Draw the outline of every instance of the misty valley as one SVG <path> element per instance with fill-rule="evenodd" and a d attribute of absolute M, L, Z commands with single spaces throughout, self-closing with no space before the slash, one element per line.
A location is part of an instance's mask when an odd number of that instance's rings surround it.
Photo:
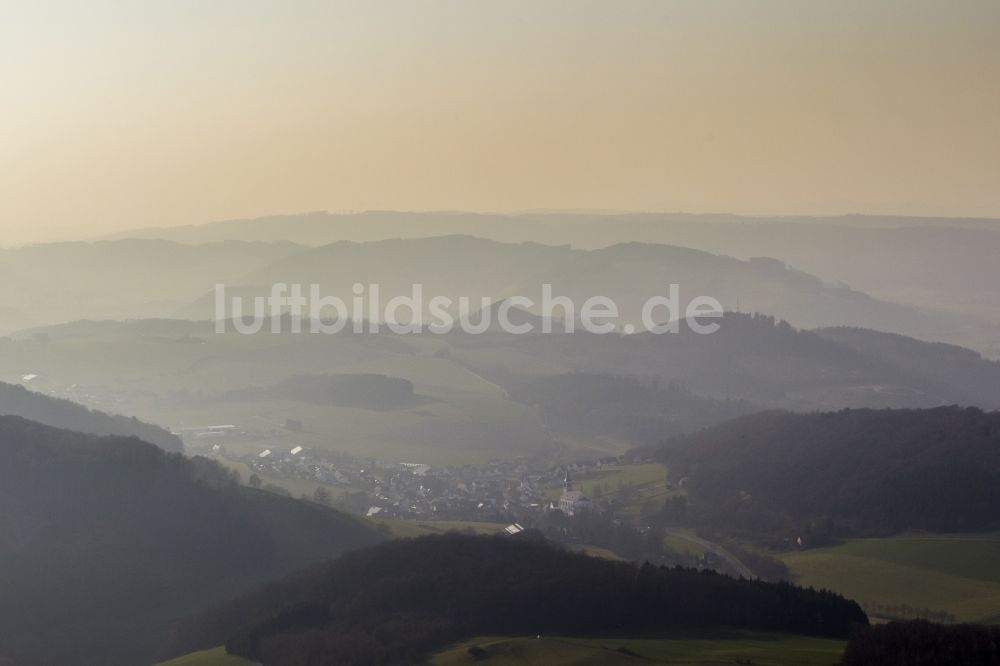
<path fill-rule="evenodd" d="M 124 318 L 83 318 L 13 330 L 0 341 L 3 560 L 0 608 L 4 658 L 15 664 L 255 663 L 274 664 L 505 663 L 516 658 L 584 664 L 687 659 L 733 650 L 755 663 L 831 663 L 888 638 L 851 628 L 896 622 L 991 623 L 1000 617 L 1000 583 L 992 569 L 1000 544 L 1000 364 L 981 351 L 902 334 L 907 321 L 932 321 L 933 316 L 828 287 L 774 262 L 761 274 L 756 264 L 663 245 L 618 245 L 599 259 L 540 244 L 510 244 L 447 236 L 290 249 L 275 267 L 243 266 L 246 285 L 298 281 L 351 290 L 338 281 L 364 268 L 390 298 L 415 283 L 494 297 L 502 304 L 526 273 L 585 294 L 583 282 L 599 280 L 623 302 L 682 270 L 714 294 L 724 286 L 741 304 L 722 313 L 715 333 L 600 333 L 543 326 L 540 313 L 510 306 L 509 319 L 537 325 L 522 335 L 501 330 L 394 333 L 385 326 L 345 327 L 331 336 L 288 325 L 248 335 L 212 318 L 201 295 L 232 275 L 229 265 L 272 257 L 229 242 L 233 262 L 206 264 L 182 306 L 160 297 Z M 105 267 L 136 260 L 129 240 L 60 246 L 68 264 L 101 248 Z M 150 267 L 165 288 L 193 279 L 184 264 Z M 787 321 L 749 304 L 781 301 Z M 23 290 L 19 296 L 40 306 L 46 301 Z M 54 302 L 38 317 L 59 319 Z M 888 331 L 865 326 L 881 316 Z"/>
<path fill-rule="evenodd" d="M 0 666 L 1000 666 L 1000 39 L 1000 4 L 994 0 L 628 0 L 253 0 L 7 1 L 0 11 Z"/>

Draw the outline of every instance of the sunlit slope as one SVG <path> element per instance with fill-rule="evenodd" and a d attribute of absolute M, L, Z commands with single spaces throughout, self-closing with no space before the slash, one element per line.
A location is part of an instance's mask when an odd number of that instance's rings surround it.
<path fill-rule="evenodd" d="M 193 653 L 164 662 L 155 666 L 254 666 L 254 662 L 238 657 L 227 654 L 222 646 L 214 649 Z"/>
<path fill-rule="evenodd" d="M 471 639 L 435 655 L 430 662 L 436 666 L 455 666 L 478 663 L 501 665 L 532 664 L 539 666 L 593 666 L 659 663 L 680 664 L 717 664 L 750 663 L 762 666 L 828 666 L 837 662 L 844 649 L 843 641 L 786 635 L 718 630 L 677 635 L 663 638 L 578 638 L 574 637 L 482 638 Z"/>
<path fill-rule="evenodd" d="M 853 540 L 836 547 L 789 553 L 782 558 L 789 566 L 797 583 L 830 589 L 855 599 L 873 615 L 898 616 L 925 615 L 929 612 L 945 612 L 958 621 L 996 621 L 1000 614 L 1000 572 L 995 564 L 1000 561 L 1000 535 L 946 535 Z"/>

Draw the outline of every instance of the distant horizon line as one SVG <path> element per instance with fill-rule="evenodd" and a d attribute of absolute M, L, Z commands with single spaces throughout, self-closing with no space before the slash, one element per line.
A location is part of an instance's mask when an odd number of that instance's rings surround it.
<path fill-rule="evenodd" d="M 856 211 L 837 213 L 743 213 L 720 210 L 698 212 L 687 210 L 652 210 L 600 208 L 596 209 L 580 208 L 545 207 L 504 210 L 444 208 L 420 209 L 384 208 L 342 209 L 317 209 L 292 212 L 274 212 L 248 216 L 226 217 L 197 222 L 139 227 L 134 229 L 193 227 L 231 222 L 250 221 L 283 217 L 303 217 L 313 215 L 342 216 L 356 216 L 373 214 L 454 215 L 469 215 L 519 217 L 535 215 L 647 216 L 668 216 L 709 217 L 713 216 L 755 219 L 787 219 L 794 218 L 827 219 L 859 217 L 909 219 L 991 221 L 1000 222 L 1000 212 L 996 215 L 961 215 L 886 213 Z"/>
<path fill-rule="evenodd" d="M 61 235 L 43 239 L 0 244 L 0 249 L 6 249 L 67 242 L 91 242 L 124 239 L 136 234 L 172 230 L 192 230 L 227 224 L 285 218 L 301 218 L 313 216 L 342 217 L 360 217 L 368 215 L 467 216 L 521 218 L 533 216 L 552 217 L 563 216 L 624 217 L 641 218 L 645 217 L 728 218 L 757 222 L 812 221 L 859 219 L 907 220 L 956 223 L 969 222 L 997 224 L 1000 231 L 1000 216 L 944 215 L 859 212 L 817 214 L 813 213 L 793 213 L 771 214 L 723 212 L 694 212 L 682 210 L 635 210 L 568 208 L 541 208 L 504 210 L 446 209 L 413 209 L 370 208 L 366 209 L 318 209 L 293 212 L 278 212 L 242 217 L 217 218 L 204 221 L 131 227 L 92 235 Z"/>

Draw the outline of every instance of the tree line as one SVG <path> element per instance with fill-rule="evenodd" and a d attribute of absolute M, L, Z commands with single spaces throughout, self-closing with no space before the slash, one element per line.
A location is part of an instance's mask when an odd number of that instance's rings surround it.
<path fill-rule="evenodd" d="M 434 651 L 455 640 L 477 635 L 598 634 L 605 632 L 653 630 L 676 626 L 726 626 L 846 638 L 851 625 L 868 623 L 860 606 L 835 594 L 778 583 L 738 580 L 710 572 L 608 561 L 566 551 L 531 531 L 517 536 L 473 536 L 454 533 L 393 541 L 352 553 L 265 587 L 235 603 L 226 605 L 199 618 L 191 627 L 205 646 L 225 640 L 229 652 L 271 666 L 316 666 L 333 663 L 362 666 L 419 663 Z"/>
<path fill-rule="evenodd" d="M 677 437 L 643 453 L 663 462 L 670 468 L 671 479 L 687 488 L 686 520 L 705 527 L 720 529 L 782 549 L 801 541 L 804 546 L 825 545 L 843 537 L 888 535 L 906 530 L 945 532 L 989 530 L 1000 527 L 1000 412 L 984 412 L 976 408 L 942 407 L 929 409 L 881 410 L 860 409 L 808 414 L 774 411 L 750 415 L 686 436 Z"/>

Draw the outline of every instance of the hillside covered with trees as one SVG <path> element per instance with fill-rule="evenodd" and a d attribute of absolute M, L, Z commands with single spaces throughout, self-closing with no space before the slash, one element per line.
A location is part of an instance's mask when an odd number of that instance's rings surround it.
<path fill-rule="evenodd" d="M 676 385 L 662 384 L 658 379 L 577 372 L 550 376 L 525 378 L 513 383 L 509 391 L 512 398 L 526 404 L 537 405 L 546 427 L 575 434 L 616 436 L 629 441 L 654 443 L 667 436 L 694 431 L 752 411 L 752 404 L 742 401 L 717 400 L 696 395 Z"/>
<path fill-rule="evenodd" d="M 1000 663 L 1000 627 L 967 624 L 951 625 L 934 624 L 925 620 L 902 621 L 860 628 L 853 633 L 841 662 L 842 666 L 937 666 L 945 664 L 959 664 L 983 666 L 995 666 Z"/>
<path fill-rule="evenodd" d="M 0 382 L 0 415 L 13 415 L 51 426 L 96 435 L 134 436 L 156 445 L 167 451 L 178 452 L 183 449 L 181 439 L 161 427 L 140 421 L 132 417 L 114 415 L 91 409 L 68 400 L 56 398 L 28 390 L 22 386 Z"/>
<path fill-rule="evenodd" d="M 208 460 L 167 453 L 135 438 L 101 437 L 52 428 L 16 417 L 0 416 L 0 662 L 24 666 L 61 664 L 113 666 L 155 662 L 176 620 L 309 563 L 335 556 L 347 549 L 376 543 L 380 537 L 359 521 L 324 507 L 240 486 L 226 469 Z"/>
<path fill-rule="evenodd" d="M 479 635 L 591 634 L 610 631 L 651 630 L 677 626 L 729 626 L 845 638 L 851 625 L 868 623 L 859 605 L 831 593 L 807 590 L 784 583 L 776 584 L 733 579 L 710 572 L 631 565 L 567 552 L 533 535 L 480 537 L 451 533 L 385 543 L 294 575 L 192 622 L 193 639 L 184 648 L 206 647 L 226 639 L 229 652 L 271 666 L 417 664 L 431 652 L 459 639 Z"/>
<path fill-rule="evenodd" d="M 593 335 L 579 331 L 571 335 L 450 336 L 449 357 L 511 390 L 526 377 L 572 373 L 657 378 L 663 386 L 678 386 L 696 395 L 726 401 L 750 403 L 761 409 L 832 410 L 843 408 L 924 408 L 958 404 L 1000 409 L 1000 365 L 971 350 L 861 329 L 803 330 L 769 314 L 728 312 L 716 322 L 721 327 L 712 335 L 701 335 L 681 326 L 677 334 Z"/>
<path fill-rule="evenodd" d="M 688 515 L 705 525 L 721 528 L 780 547 L 801 538 L 806 545 L 821 545 L 836 537 L 891 534 L 905 530 L 955 532 L 993 529 L 1000 525 L 1000 413 L 970 408 L 946 407 L 922 410 L 845 410 L 829 413 L 765 412 L 742 417 L 697 433 L 673 438 L 652 453 L 669 466 L 671 477 L 688 490 Z"/>

